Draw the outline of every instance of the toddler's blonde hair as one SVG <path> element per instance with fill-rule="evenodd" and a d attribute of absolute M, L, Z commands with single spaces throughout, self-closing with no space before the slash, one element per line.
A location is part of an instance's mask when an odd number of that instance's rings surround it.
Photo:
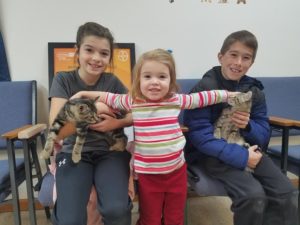
<path fill-rule="evenodd" d="M 173 57 L 171 53 L 166 50 L 160 49 L 154 49 L 143 54 L 138 60 L 134 68 L 133 73 L 133 84 L 131 92 L 131 95 L 133 99 L 140 98 L 144 98 L 141 91 L 140 87 L 140 83 L 141 71 L 142 67 L 146 61 L 155 61 L 163 64 L 168 67 L 170 75 L 170 84 L 168 93 L 166 97 L 170 97 L 173 93 L 178 91 L 178 86 L 176 83 L 176 75 L 175 62 Z"/>

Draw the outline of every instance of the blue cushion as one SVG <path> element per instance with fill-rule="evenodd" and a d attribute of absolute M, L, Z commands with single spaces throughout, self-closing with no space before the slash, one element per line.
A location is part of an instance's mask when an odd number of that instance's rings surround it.
<path fill-rule="evenodd" d="M 300 81 L 300 77 L 286 77 L 258 77 L 257 79 L 261 81 L 264 87 L 264 91 L 268 108 L 268 112 L 270 116 L 278 116 L 296 120 L 300 120 L 300 104 L 299 97 L 300 93 L 299 89 Z"/>
<path fill-rule="evenodd" d="M 178 83 L 180 90 L 179 88 L 179 93 L 189 93 L 193 87 L 197 84 L 200 79 L 177 79 L 177 85 Z"/>
<path fill-rule="evenodd" d="M 47 171 L 43 178 L 40 190 L 38 195 L 38 199 L 41 204 L 42 205 L 46 207 L 47 206 L 53 206 L 54 202 L 53 201 L 53 191 L 55 183 L 55 178 L 53 174 L 49 171 Z"/>
<path fill-rule="evenodd" d="M 296 120 L 300 120 L 300 103 L 299 99 L 300 93 L 299 89 L 300 83 L 300 77 L 287 77 L 283 76 L 281 77 L 256 77 L 263 83 L 264 89 L 268 110 L 268 115 L 273 116 L 277 116 Z M 290 135 L 300 135 L 300 130 L 290 129 Z M 277 132 L 272 132 L 272 136 L 277 136 L 282 135 Z"/>
<path fill-rule="evenodd" d="M 288 149 L 288 161 L 289 161 L 296 164 L 300 165 L 300 145 L 290 145 Z M 270 146 L 267 151 L 268 154 L 273 155 L 279 157 L 281 157 L 281 146 Z"/>
<path fill-rule="evenodd" d="M 218 180 L 209 176 L 205 170 L 202 166 L 201 163 L 197 163 L 197 165 L 188 165 L 189 170 L 194 174 L 194 175 L 190 174 L 189 173 L 188 180 L 188 181 L 191 187 L 198 195 L 203 196 L 226 196 L 228 195 L 224 187 L 224 184 L 222 183 Z M 193 177 L 195 175 L 199 178 L 199 180 L 194 180 Z"/>

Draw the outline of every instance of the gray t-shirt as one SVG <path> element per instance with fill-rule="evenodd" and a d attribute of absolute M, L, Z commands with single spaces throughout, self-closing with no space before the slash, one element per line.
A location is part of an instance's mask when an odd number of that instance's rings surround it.
<path fill-rule="evenodd" d="M 54 78 L 51 86 L 49 98 L 55 97 L 68 99 L 75 94 L 80 91 L 103 91 L 122 94 L 127 93 L 127 89 L 122 83 L 115 75 L 108 73 L 103 73 L 98 80 L 95 85 L 89 86 L 84 83 L 79 76 L 78 72 L 76 69 L 75 71 L 65 72 L 59 72 Z M 108 151 L 108 144 L 103 137 L 103 133 L 99 132 L 89 129 L 88 134 L 85 141 L 82 152 L 94 151 L 95 150 Z M 76 137 L 76 135 L 72 135 L 71 137 L 65 138 L 62 150 L 64 152 L 72 152 Z"/>

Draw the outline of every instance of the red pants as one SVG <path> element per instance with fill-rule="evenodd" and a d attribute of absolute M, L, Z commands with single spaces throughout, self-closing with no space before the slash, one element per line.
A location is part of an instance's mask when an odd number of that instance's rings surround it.
<path fill-rule="evenodd" d="M 162 225 L 162 219 L 164 225 L 184 225 L 184 213 L 186 200 L 187 190 L 187 180 L 186 163 L 182 167 L 168 174 L 138 174 L 138 179 L 139 210 L 140 217 L 136 225 Z"/>

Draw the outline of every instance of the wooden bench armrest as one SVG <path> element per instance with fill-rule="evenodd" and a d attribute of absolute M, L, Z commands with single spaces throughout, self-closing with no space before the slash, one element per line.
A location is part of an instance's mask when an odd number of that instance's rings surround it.
<path fill-rule="evenodd" d="M 21 139 L 28 139 L 35 136 L 36 135 L 42 132 L 47 129 L 47 125 L 45 124 L 38 124 L 34 125 L 28 128 L 23 130 L 18 133 L 18 138 Z"/>
<path fill-rule="evenodd" d="M 13 139 L 17 138 L 22 139 L 26 139 L 30 138 L 39 133 L 43 131 L 47 128 L 47 125 L 45 124 L 37 124 L 35 125 L 26 125 L 15 129 L 7 132 L 1 135 L 2 138 L 9 139 Z"/>
<path fill-rule="evenodd" d="M 293 120 L 285 118 L 274 116 L 270 116 L 269 118 L 269 122 L 272 126 L 273 125 L 284 127 L 293 127 L 300 128 L 300 121 L 296 120 Z"/>
<path fill-rule="evenodd" d="M 7 132 L 1 135 L 2 138 L 9 139 L 14 139 L 18 137 L 18 133 L 21 131 L 31 127 L 33 125 L 26 125 L 21 127 L 20 127 L 13 130 Z"/>
<path fill-rule="evenodd" d="M 282 172 L 286 174 L 287 170 L 288 155 L 289 141 L 289 130 L 292 129 L 300 129 L 300 121 L 296 120 L 289 119 L 275 116 L 271 116 L 270 115 L 269 120 L 270 125 L 276 128 L 278 128 L 282 130 L 282 134 L 281 139 L 282 137 L 281 150 L 281 168 Z"/>

